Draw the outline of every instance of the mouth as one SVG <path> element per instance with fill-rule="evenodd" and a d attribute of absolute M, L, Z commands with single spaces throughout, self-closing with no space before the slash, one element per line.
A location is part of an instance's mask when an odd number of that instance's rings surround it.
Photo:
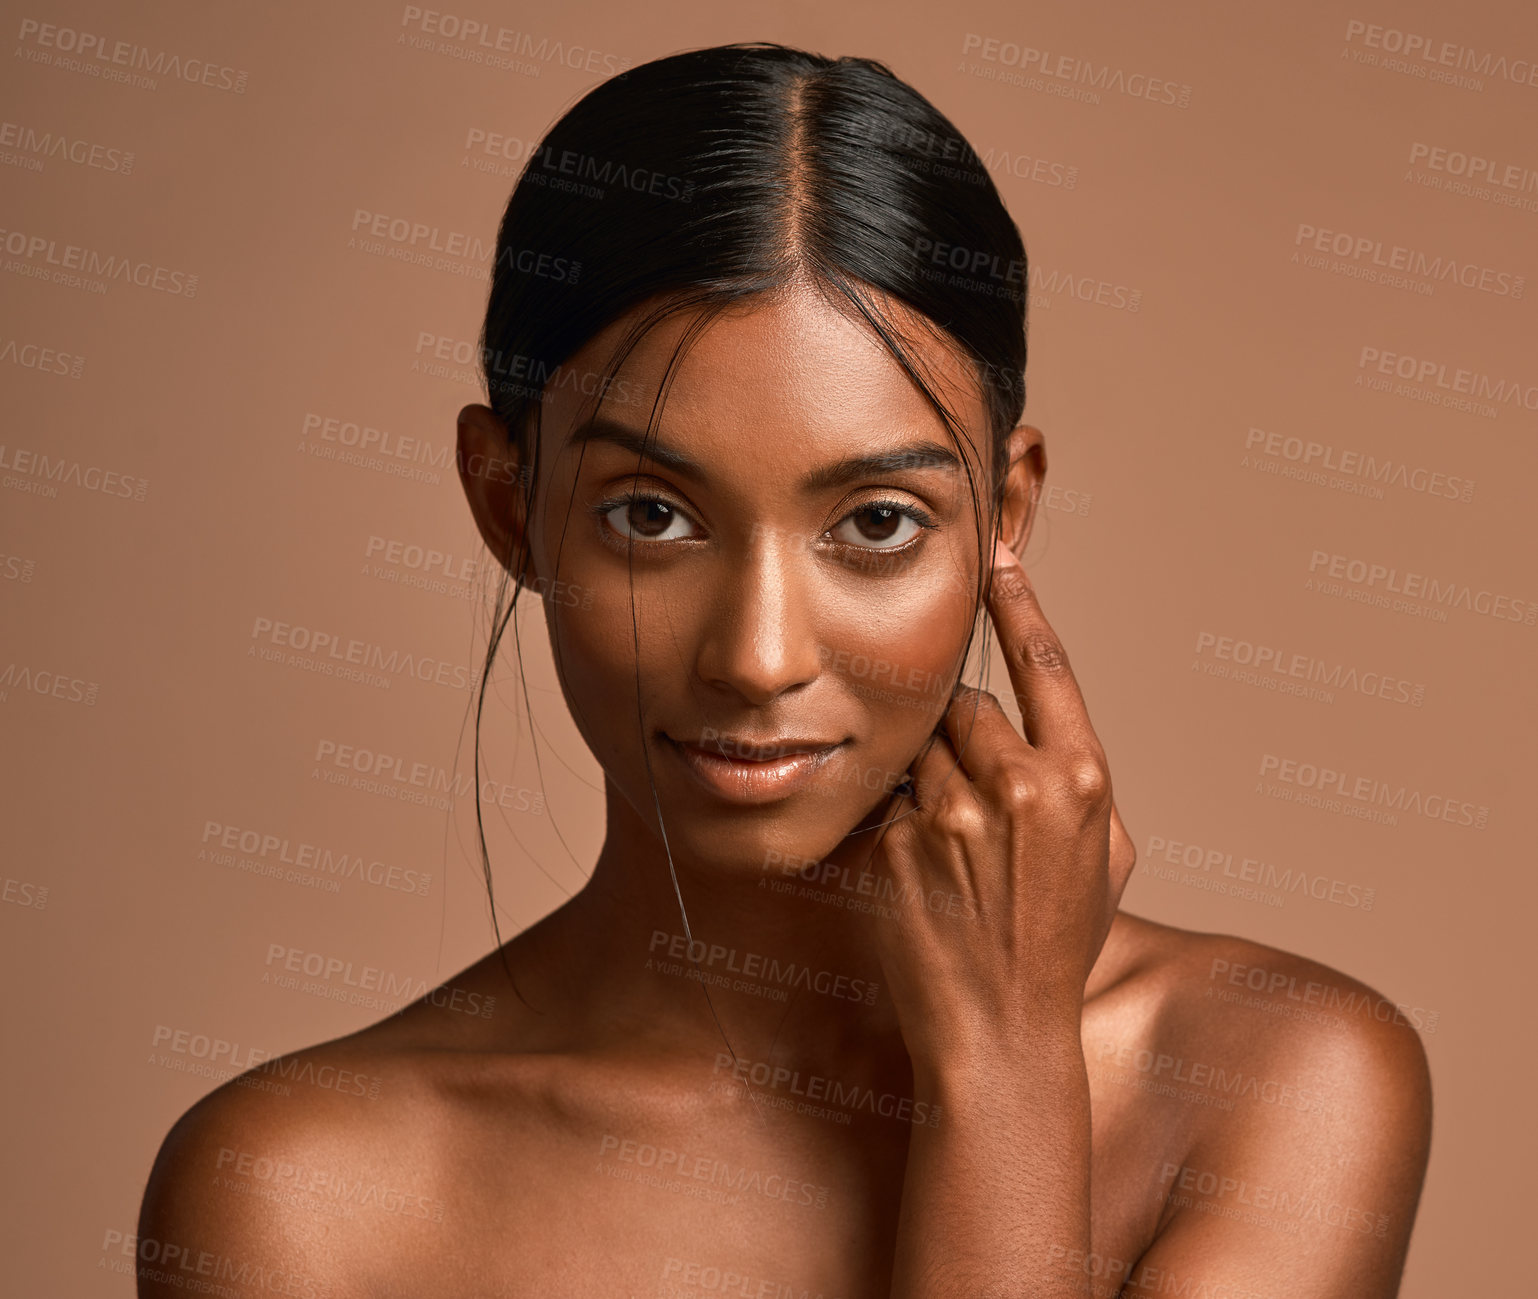
<path fill-rule="evenodd" d="M 705 745 L 681 741 L 664 732 L 660 734 L 668 750 L 677 756 L 686 771 L 707 791 L 726 801 L 741 804 L 761 804 L 783 799 L 812 780 L 847 742 L 799 738 L 750 739 L 727 735 L 716 735 Z"/>

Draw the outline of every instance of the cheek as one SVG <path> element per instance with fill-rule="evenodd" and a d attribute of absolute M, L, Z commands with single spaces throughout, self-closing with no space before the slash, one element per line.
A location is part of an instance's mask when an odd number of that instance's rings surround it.
<path fill-rule="evenodd" d="M 961 670 L 961 656 L 971 630 L 975 596 L 965 570 L 947 564 L 926 567 L 924 571 L 869 585 L 854 596 L 846 592 L 841 601 L 828 600 L 821 651 L 825 671 L 832 674 L 873 720 L 867 732 L 873 744 L 915 748 L 942 715 Z"/>
<path fill-rule="evenodd" d="M 585 586 L 545 604 L 545 613 L 552 655 L 560 687 L 573 720 L 590 750 L 605 770 L 622 770 L 630 763 L 642 764 L 635 678 L 635 653 L 629 595 L 625 582 L 608 586 Z M 645 623 L 638 605 L 637 620 L 645 653 Z"/>
<path fill-rule="evenodd" d="M 557 678 L 573 720 L 591 751 L 604 767 L 637 753 L 635 660 L 629 582 L 609 580 L 598 565 L 583 561 L 590 542 L 584 531 L 589 522 L 574 504 L 562 511 L 572 492 L 570 479 L 560 479 L 541 497 L 541 512 L 536 520 L 533 562 L 543 577 L 519 598 L 541 598 Z M 638 625 L 645 631 L 638 606 Z"/>

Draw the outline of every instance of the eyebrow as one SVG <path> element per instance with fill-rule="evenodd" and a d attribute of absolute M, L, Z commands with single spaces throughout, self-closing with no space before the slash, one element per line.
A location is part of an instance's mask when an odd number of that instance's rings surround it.
<path fill-rule="evenodd" d="M 816 468 L 802 478 L 800 486 L 807 493 L 830 489 L 861 477 L 877 476 L 909 470 L 939 468 L 956 474 L 963 470 L 959 458 L 948 448 L 936 443 L 920 442 L 859 456 L 846 457 Z M 708 480 L 709 474 L 697 461 L 683 453 L 654 441 L 648 442 L 641 432 L 614 421 L 599 417 L 585 421 L 572 432 L 568 445 L 583 445 L 593 442 L 608 442 L 702 482 Z"/>

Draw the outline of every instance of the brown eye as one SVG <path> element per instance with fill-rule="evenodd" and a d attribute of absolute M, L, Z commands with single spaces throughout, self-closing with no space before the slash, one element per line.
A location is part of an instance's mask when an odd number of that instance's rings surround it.
<path fill-rule="evenodd" d="M 924 527 L 911 509 L 889 502 L 876 502 L 859 507 L 853 511 L 832 531 L 836 539 L 868 549 L 894 549 L 907 544 Z M 855 535 L 839 535 L 841 530 L 851 529 Z"/>
<path fill-rule="evenodd" d="M 682 539 L 677 535 L 668 535 L 668 530 L 676 524 L 689 522 L 687 516 L 669 503 L 658 498 L 635 496 L 619 502 L 605 509 L 604 517 L 621 537 L 629 540 L 661 541 Z M 693 535 L 685 532 L 683 536 Z"/>

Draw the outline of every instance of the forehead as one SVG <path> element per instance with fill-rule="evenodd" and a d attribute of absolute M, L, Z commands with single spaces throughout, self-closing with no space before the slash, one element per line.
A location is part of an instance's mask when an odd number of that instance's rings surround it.
<path fill-rule="evenodd" d="M 815 285 L 799 279 L 782 291 L 734 303 L 706 322 L 695 310 L 667 317 L 649 330 L 620 365 L 601 412 L 604 417 L 644 431 L 668 366 L 681 342 L 687 342 L 669 381 L 657 437 L 675 446 L 686 442 L 696 458 L 756 461 L 755 448 L 765 451 L 768 465 L 786 454 L 811 458 L 875 449 L 927 436 L 949 447 L 953 441 L 942 420 L 902 366 L 853 308 L 845 315 Z M 986 413 L 973 368 L 957 345 L 907 307 L 867 290 L 886 328 L 893 332 L 932 392 L 962 425 L 963 444 L 987 445 Z M 594 404 L 568 385 L 546 393 L 544 426 L 562 447 L 576 422 L 591 415 Z M 573 357 L 567 365 L 600 374 L 634 322 L 647 312 L 645 306 L 607 327 Z"/>

